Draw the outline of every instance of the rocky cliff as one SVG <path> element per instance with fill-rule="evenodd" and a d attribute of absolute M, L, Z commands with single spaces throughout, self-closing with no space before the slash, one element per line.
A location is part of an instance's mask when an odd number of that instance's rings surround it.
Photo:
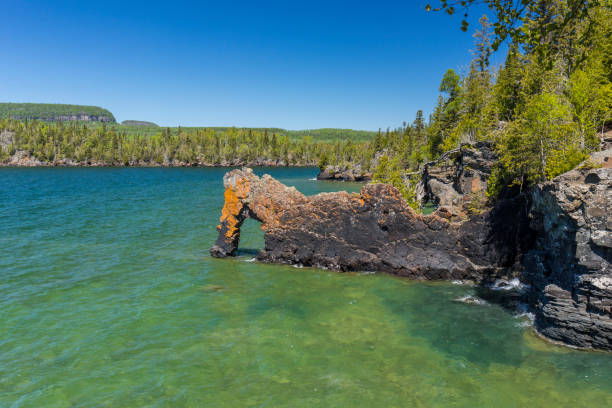
<path fill-rule="evenodd" d="M 546 337 L 576 346 L 612 350 L 612 149 L 594 154 L 585 166 L 559 176 L 553 180 L 537 185 L 532 193 L 531 226 L 537 239 L 535 247 L 524 257 L 524 280 L 531 285 L 531 300 L 536 312 L 536 328 Z"/>
<path fill-rule="evenodd" d="M 382 271 L 418 279 L 466 279 L 481 283 L 517 276 L 530 288 L 525 299 L 533 306 L 536 316 L 535 327 L 544 336 L 573 346 L 612 350 L 612 150 L 597 153 L 580 168 L 538 185 L 529 193 L 472 211 L 474 195 L 483 193 L 495 158 L 488 144 L 460 150 L 455 154 L 427 167 L 420 185 L 422 197 L 441 204 L 432 215 L 418 215 L 401 198 L 397 190 L 386 184 L 366 184 L 359 194 L 326 193 L 308 197 L 266 175 L 260 178 L 247 168 L 231 171 L 224 176 L 225 201 L 219 226 L 219 237 L 211 252 L 214 257 L 232 256 L 238 247 L 242 222 L 249 217 L 259 220 L 264 231 L 265 247 L 258 256 L 259 260 L 324 267 L 340 270 Z"/>

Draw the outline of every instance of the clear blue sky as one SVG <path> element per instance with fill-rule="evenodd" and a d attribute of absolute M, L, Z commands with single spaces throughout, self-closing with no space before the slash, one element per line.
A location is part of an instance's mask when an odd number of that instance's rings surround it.
<path fill-rule="evenodd" d="M 353 1 L 245 1 L 185 2 L 177 0 L 163 3 L 130 1 L 22 1 L 4 0 L 1 9 L 2 62 L 0 66 L 0 101 L 21 102 L 46 102 L 97 105 L 111 110 L 119 121 L 127 119 L 149 120 L 165 126 L 272 126 L 294 129 L 329 127 L 363 129 L 394 127 L 413 119 L 417 108 L 430 113 L 436 101 L 439 82 L 446 68 L 465 69 L 471 58 L 472 34 L 459 31 L 460 17 L 423 11 L 427 0 L 359 2 Z M 475 29 L 480 12 L 474 11 L 470 19 Z M 499 63 L 504 56 L 497 54 L 493 60 Z"/>

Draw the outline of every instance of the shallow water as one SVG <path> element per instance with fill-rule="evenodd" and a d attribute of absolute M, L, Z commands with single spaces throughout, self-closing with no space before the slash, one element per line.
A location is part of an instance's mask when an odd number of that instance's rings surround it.
<path fill-rule="evenodd" d="M 461 407 L 612 407 L 612 354 L 576 351 L 548 344 L 532 334 L 521 318 L 493 303 L 475 305 L 453 302 L 455 298 L 475 294 L 477 289 L 463 285 L 418 283 L 383 275 L 343 274 L 322 270 L 247 262 L 264 243 L 255 221 L 246 224 L 239 258 L 220 261 L 209 256 L 221 207 L 223 169 L 0 169 L 0 407 Z M 270 174 L 308 194 L 339 189 L 359 190 L 360 184 L 311 181 L 316 169 L 266 169 Z"/>

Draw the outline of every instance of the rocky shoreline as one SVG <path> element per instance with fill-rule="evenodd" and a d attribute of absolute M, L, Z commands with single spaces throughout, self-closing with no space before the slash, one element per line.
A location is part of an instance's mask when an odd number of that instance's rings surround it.
<path fill-rule="evenodd" d="M 593 155 L 587 166 L 570 171 L 529 191 L 491 205 L 481 200 L 492 164 L 496 159 L 487 145 L 462 148 L 442 161 L 427 165 L 418 189 L 422 200 L 437 202 L 439 206 L 432 215 L 422 215 L 414 212 L 391 185 L 366 184 L 359 193 L 325 193 L 308 197 L 266 175 L 260 178 L 247 168 L 230 171 L 224 177 L 225 201 L 219 226 L 219 237 L 210 254 L 217 257 L 233 256 L 238 248 L 241 224 L 247 217 L 261 221 L 265 239 L 265 247 L 256 258 L 263 261 L 322 267 L 338 270 L 380 271 L 416 279 L 435 280 L 469 280 L 486 286 L 499 279 L 510 280 L 518 278 L 527 289 L 524 296 L 535 315 L 535 328 L 542 336 L 571 346 L 612 351 L 612 149 Z"/>
<path fill-rule="evenodd" d="M 372 174 L 369 172 L 363 171 L 360 165 L 350 167 L 348 166 L 327 166 L 321 170 L 317 176 L 317 180 L 338 181 L 365 182 L 372 180 Z"/>

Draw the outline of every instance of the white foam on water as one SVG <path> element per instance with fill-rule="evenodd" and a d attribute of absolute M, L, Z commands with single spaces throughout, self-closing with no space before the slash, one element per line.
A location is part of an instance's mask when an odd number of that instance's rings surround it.
<path fill-rule="evenodd" d="M 295 268 L 296 268 L 300 269 L 304 267 L 302 264 L 293 264 L 295 265 L 291 265 Z"/>
<path fill-rule="evenodd" d="M 531 312 L 530 312 L 527 304 L 521 304 L 517 307 L 519 312 L 514 315 L 514 318 L 522 320 L 515 325 L 518 327 L 529 327 L 534 325 L 535 315 Z"/>
<path fill-rule="evenodd" d="M 528 321 L 529 320 L 525 320 L 523 321 L 522 321 L 515 323 L 515 326 L 518 327 L 523 328 L 530 327 L 533 325 L 532 322 Z"/>
<path fill-rule="evenodd" d="M 486 305 L 487 303 L 486 301 L 475 296 L 471 295 L 468 295 L 454 299 L 453 300 L 453 301 L 458 302 L 469 304 L 480 305 Z"/>
<path fill-rule="evenodd" d="M 317 180 L 316 176 L 315 178 L 310 178 L 307 180 L 312 181 L 317 181 Z"/>
<path fill-rule="evenodd" d="M 245 262 L 255 262 L 256 260 L 256 259 L 254 256 L 253 258 L 245 260 Z"/>
<path fill-rule="evenodd" d="M 509 281 L 502 279 L 497 279 L 491 287 L 491 289 L 496 290 L 503 290 L 507 291 L 512 290 L 524 290 L 529 286 L 520 282 L 519 278 L 515 278 Z"/>

